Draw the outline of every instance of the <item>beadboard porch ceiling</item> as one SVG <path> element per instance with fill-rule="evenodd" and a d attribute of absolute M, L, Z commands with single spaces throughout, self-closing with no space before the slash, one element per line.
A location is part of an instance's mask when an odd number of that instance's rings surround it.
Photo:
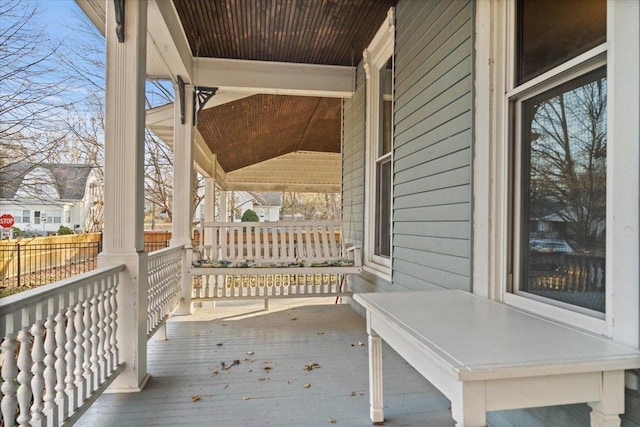
<path fill-rule="evenodd" d="M 201 146 L 196 162 L 202 173 L 219 178 L 252 165 L 265 165 L 269 160 L 300 152 L 310 152 L 336 154 L 340 152 L 341 97 L 349 96 L 353 89 L 354 67 L 360 62 L 363 52 L 387 17 L 388 11 L 399 0 L 175 0 L 171 3 L 158 0 L 150 0 L 148 10 L 147 77 L 151 79 L 170 79 L 175 82 L 180 74 L 188 83 L 204 87 L 218 87 L 217 92 L 199 115 L 197 127 Z M 75 0 L 100 30 L 104 32 L 105 2 L 98 0 Z M 339 184 L 335 184 L 335 176 L 340 176 L 340 164 L 334 162 L 331 181 L 318 183 L 323 177 L 310 175 L 306 185 L 321 191 L 329 186 L 339 192 Z M 171 146 L 173 119 L 171 125 L 157 124 L 150 128 Z M 296 184 L 274 180 L 271 187 L 298 191 Z M 312 171 L 311 164 L 303 170 Z M 233 189 L 232 182 L 225 189 Z"/>

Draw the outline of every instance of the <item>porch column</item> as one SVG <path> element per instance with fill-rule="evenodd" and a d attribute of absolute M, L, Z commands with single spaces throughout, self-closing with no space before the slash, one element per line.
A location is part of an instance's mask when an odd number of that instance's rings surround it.
<path fill-rule="evenodd" d="M 106 1 L 106 41 L 107 45 L 106 68 L 105 165 L 103 251 L 98 258 L 98 266 L 103 267 L 113 265 L 125 264 L 126 268 L 120 275 L 120 281 L 117 294 L 118 318 L 117 340 L 119 348 L 119 362 L 126 364 L 125 370 L 117 377 L 109 388 L 110 392 L 140 391 L 147 381 L 147 348 L 146 331 L 148 296 L 147 256 L 144 250 L 143 232 L 144 228 L 144 137 L 145 115 L 144 103 L 146 66 L 147 0 L 125 2 L 124 42 L 120 42 L 116 34 L 116 21 L 114 1 Z"/>
<path fill-rule="evenodd" d="M 193 108 L 192 102 L 194 89 L 192 84 L 185 84 L 184 91 L 184 123 L 182 123 L 179 99 L 174 104 L 174 177 L 173 200 L 172 233 L 171 246 L 184 245 L 185 249 L 183 259 L 182 280 L 182 301 L 175 315 L 185 315 L 191 313 L 191 303 L 192 281 L 191 276 L 186 274 L 186 270 L 192 261 L 192 237 L 193 205 L 193 193 L 194 189 L 193 180 L 194 144 L 192 120 Z M 174 84 L 175 93 L 178 94 L 178 85 Z"/>
<path fill-rule="evenodd" d="M 205 206 L 204 214 L 204 218 L 203 218 L 205 222 L 211 222 L 215 221 L 215 179 L 210 177 L 205 179 L 205 191 L 204 208 Z M 204 243 L 211 244 L 213 240 L 213 231 L 210 227 L 204 230 Z"/>
<path fill-rule="evenodd" d="M 227 201 L 228 197 L 228 192 L 223 190 L 224 191 L 220 191 L 219 198 L 219 205 L 220 219 L 222 222 L 226 222 L 230 221 L 228 211 L 228 206 Z M 233 221 L 233 219 L 230 220 Z"/>

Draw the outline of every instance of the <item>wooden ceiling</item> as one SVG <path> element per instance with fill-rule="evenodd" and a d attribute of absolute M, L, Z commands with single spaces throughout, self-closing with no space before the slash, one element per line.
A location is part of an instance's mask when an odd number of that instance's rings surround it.
<path fill-rule="evenodd" d="M 256 95 L 223 105 L 203 110 L 198 118 L 198 129 L 212 152 L 217 154 L 219 163 L 227 173 L 273 158 L 296 151 L 311 151 L 339 153 L 341 144 L 341 100 L 336 98 L 327 98 L 273 95 Z"/>
<path fill-rule="evenodd" d="M 361 61 L 362 53 L 386 18 L 389 8 L 396 5 L 397 0 L 173 0 L 194 57 L 205 57 L 231 59 L 346 66 L 355 66 Z M 237 101 L 203 110 L 198 119 L 198 129 L 224 171 L 230 172 L 293 152 L 305 151 L 339 153 L 341 142 L 341 99 L 292 96 L 255 95 Z"/>
<path fill-rule="evenodd" d="M 353 66 L 357 65 L 363 52 L 384 20 L 390 7 L 395 6 L 398 0 L 173 0 L 194 56 L 235 59 Z"/>

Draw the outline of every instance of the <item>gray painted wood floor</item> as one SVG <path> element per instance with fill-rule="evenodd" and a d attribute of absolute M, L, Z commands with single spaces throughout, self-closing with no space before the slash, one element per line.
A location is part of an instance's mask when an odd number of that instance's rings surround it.
<path fill-rule="evenodd" d="M 338 426 L 369 426 L 367 349 L 364 319 L 347 305 L 332 305 L 332 299 L 270 300 L 270 312 L 262 311 L 261 302 L 219 302 L 217 308 L 198 309 L 194 315 L 172 318 L 167 327 L 168 341 L 149 341 L 148 370 L 152 376 L 143 392 L 127 394 L 108 394 L 101 396 L 76 425 L 89 427 L 112 426 L 330 426 L 333 419 Z M 385 426 L 453 426 L 448 400 L 389 348 L 384 347 Z M 488 414 L 489 426 L 498 427 L 589 426 L 589 409 L 585 404 L 559 407 L 495 412 Z M 628 396 L 628 414 L 623 419 L 623 427 L 640 426 L 638 393 L 630 392 Z M 317 362 L 318 368 L 306 371 L 304 366 Z"/>

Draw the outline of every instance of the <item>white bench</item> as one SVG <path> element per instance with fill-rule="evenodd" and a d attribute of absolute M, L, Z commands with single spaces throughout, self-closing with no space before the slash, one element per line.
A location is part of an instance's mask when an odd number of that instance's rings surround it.
<path fill-rule="evenodd" d="M 624 370 L 640 368 L 640 352 L 611 340 L 541 318 L 463 291 L 445 290 L 441 291 L 355 294 L 353 299 L 366 309 L 367 328 L 369 343 L 370 415 L 373 424 L 383 423 L 382 339 L 386 342 L 451 401 L 452 416 L 459 427 L 478 427 L 486 425 L 486 412 L 490 411 L 586 402 L 592 407 L 591 427 L 612 427 L 621 425 L 619 415 L 624 412 Z"/>
<path fill-rule="evenodd" d="M 279 297 L 324 296 L 351 295 L 342 289 L 341 282 L 342 275 L 361 272 L 361 256 L 359 247 L 343 248 L 339 221 L 330 221 L 306 222 L 216 222 L 202 223 L 200 229 L 200 244 L 196 250 L 197 258 L 187 273 L 194 276 L 215 277 L 215 283 L 205 286 L 193 299 L 208 300 L 239 298 L 255 298 L 264 299 L 266 308 L 268 298 Z"/>

